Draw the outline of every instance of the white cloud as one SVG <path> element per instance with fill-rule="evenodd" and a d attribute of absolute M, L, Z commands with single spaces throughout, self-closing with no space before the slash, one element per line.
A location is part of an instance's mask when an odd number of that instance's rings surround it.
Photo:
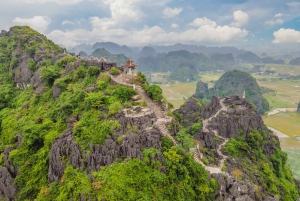
<path fill-rule="evenodd" d="M 274 17 L 281 17 L 285 15 L 282 13 L 276 13 L 278 14 L 274 15 Z"/>
<path fill-rule="evenodd" d="M 41 33 L 43 33 L 47 30 L 48 26 L 51 22 L 50 18 L 46 16 L 35 16 L 32 18 L 21 18 L 17 17 L 13 20 L 13 24 L 16 25 L 25 25 L 29 26 L 37 31 Z"/>
<path fill-rule="evenodd" d="M 217 26 L 215 22 L 211 21 L 212 26 L 210 25 L 205 25 L 180 32 L 168 32 L 159 26 L 150 27 L 146 26 L 139 30 L 126 30 L 122 28 L 116 28 L 113 21 L 109 18 L 102 19 L 97 17 L 93 17 L 89 19 L 93 27 L 92 31 L 81 30 L 76 30 L 63 32 L 56 30 L 50 33 L 48 37 L 57 43 L 68 47 L 73 46 L 79 43 L 92 43 L 100 40 L 103 41 L 112 41 L 120 44 L 135 45 L 160 44 L 171 44 L 180 42 L 185 43 L 206 41 L 207 42 L 225 43 L 225 42 L 237 40 L 243 40 L 249 33 L 247 30 L 228 26 Z M 172 25 L 176 27 L 176 24 Z"/>
<path fill-rule="evenodd" d="M 68 20 L 64 20 L 62 23 L 62 25 L 71 24 L 71 25 L 75 25 L 75 22 L 70 21 Z"/>
<path fill-rule="evenodd" d="M 142 0 L 126 0 L 128 1 L 120 0 L 103 0 L 104 5 L 108 5 L 111 11 L 112 19 L 114 19 L 116 21 L 121 21 L 119 22 L 130 20 L 138 21 L 140 18 L 144 16 L 144 14 L 140 9 L 140 7 L 143 2 Z"/>
<path fill-rule="evenodd" d="M 189 25 L 199 27 L 207 25 L 212 26 L 214 26 L 215 28 L 216 24 L 215 22 L 210 20 L 211 19 L 207 19 L 205 16 L 204 18 L 196 18 L 193 22 L 189 23 Z"/>
<path fill-rule="evenodd" d="M 289 2 L 286 4 L 292 8 L 296 9 L 300 7 L 300 2 L 298 2 L 292 1 L 294 2 Z"/>
<path fill-rule="evenodd" d="M 174 23 L 172 23 L 171 26 L 173 28 L 178 28 L 180 26 L 178 24 Z"/>
<path fill-rule="evenodd" d="M 56 3 L 60 5 L 71 5 L 76 4 L 85 0 L 11 0 L 13 1 L 21 3 L 36 4 L 41 4 L 52 3 Z M 92 1 L 94 0 L 90 0 L 88 1 Z"/>
<path fill-rule="evenodd" d="M 182 12 L 182 8 L 173 8 L 173 9 L 169 7 L 166 7 L 163 12 L 164 17 L 166 18 L 170 18 L 174 17 Z"/>
<path fill-rule="evenodd" d="M 277 44 L 280 43 L 300 43 L 300 31 L 299 31 L 292 29 L 286 29 L 282 28 L 274 32 L 273 34 L 275 38 L 272 42 Z"/>
<path fill-rule="evenodd" d="M 236 10 L 238 11 L 234 11 L 233 16 L 234 14 L 234 20 L 231 24 L 231 26 L 238 27 L 240 27 L 247 24 L 249 20 L 250 19 L 248 14 L 240 10 Z"/>
<path fill-rule="evenodd" d="M 272 26 L 273 25 L 280 24 L 280 25 L 284 23 L 285 22 L 281 19 L 275 19 L 277 20 L 273 20 L 265 21 L 264 24 L 267 25 L 271 25 Z"/>

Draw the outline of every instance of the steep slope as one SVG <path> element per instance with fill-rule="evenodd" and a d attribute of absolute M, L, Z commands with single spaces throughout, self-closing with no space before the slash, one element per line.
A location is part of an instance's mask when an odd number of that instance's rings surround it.
<path fill-rule="evenodd" d="M 195 139 L 199 140 L 199 146 L 194 150 L 196 159 L 204 166 L 207 171 L 218 173 L 211 176 L 219 182 L 219 190 L 216 194 L 215 200 L 278 200 L 297 200 L 299 195 L 297 183 L 293 178 L 289 169 L 286 165 L 287 155 L 281 151 L 278 138 L 265 126 L 260 116 L 251 105 L 247 101 L 236 96 L 231 96 L 220 99 L 214 96 L 211 102 L 200 111 L 194 107 L 190 100 L 183 106 L 184 110 L 180 109 L 176 111 L 181 116 L 187 115 L 182 111 L 190 111 L 199 115 L 202 119 L 202 126 L 193 134 Z"/>
<path fill-rule="evenodd" d="M 211 179 L 203 167 L 197 164 L 189 153 L 179 147 L 173 146 L 177 144 L 172 135 L 177 131 L 177 122 L 167 118 L 163 109 L 166 103 L 152 101 L 140 84 L 147 85 L 142 75 L 135 79 L 136 87 L 135 91 L 130 80 L 119 81 L 126 76 L 112 76 L 109 72 L 111 66 L 105 63 L 101 63 L 97 60 L 84 60 L 66 53 L 57 61 L 45 62 L 31 73 L 39 73 L 44 86 L 41 92 L 37 94 L 30 82 L 26 82 L 26 87 L 18 89 L 13 87 L 15 83 L 12 73 L 14 69 L 10 65 L 16 56 L 10 56 L 16 49 L 7 47 L 16 47 L 13 42 L 21 40 L 23 35 L 9 35 L 16 32 L 9 32 L 10 34 L 0 37 L 0 44 L 6 43 L 0 48 L 8 55 L 6 63 L 1 64 L 0 69 L 12 77 L 1 77 L 1 83 L 8 84 L 7 89 L 15 92 L 4 103 L 0 109 L 0 200 L 141 200 L 214 200 L 214 193 L 217 188 L 216 179 Z M 11 30 L 28 31 L 30 39 L 35 32 L 27 27 L 15 27 Z M 24 47 L 20 46 L 19 52 L 25 52 Z M 141 99 L 134 97 L 135 93 L 139 95 Z"/>
<path fill-rule="evenodd" d="M 262 96 L 261 91 L 255 79 L 248 73 L 236 70 L 232 70 L 234 71 L 229 71 L 222 75 L 219 79 L 215 84 L 214 87 L 208 90 L 203 84 L 198 83 L 196 90 L 196 95 L 201 98 L 206 97 L 209 99 L 213 96 L 224 97 L 230 95 L 237 95 L 243 97 L 244 91 L 246 99 L 252 102 L 256 108 L 258 112 L 262 114 L 269 109 L 269 104 L 266 99 Z"/>
<path fill-rule="evenodd" d="M 161 101 L 161 97 L 155 101 L 150 98 L 154 96 L 153 85 L 149 87 L 144 75 L 139 73 L 137 77 L 124 76 L 119 68 L 112 70 L 114 63 L 102 62 L 95 60 L 85 60 L 67 53 L 62 53 L 60 60 L 44 62 L 32 72 L 34 80 L 40 78 L 39 83 L 44 85 L 43 90 L 38 93 L 30 81 L 24 88 L 14 88 L 13 67 L 9 66 L 17 56 L 10 56 L 0 68 L 12 77 L 4 76 L 1 80 L 13 93 L 8 92 L 4 97 L 8 97 L 0 109 L 0 200 L 153 200 L 248 200 L 275 200 L 274 194 L 282 200 L 296 200 L 299 195 L 291 174 L 285 164 L 284 155 L 281 151 L 277 139 L 266 130 L 260 117 L 249 103 L 237 97 L 228 97 L 223 99 L 213 98 L 210 104 L 204 107 L 203 102 L 195 97 L 189 99 L 190 104 L 184 108 L 185 114 L 172 114 L 166 107 L 167 102 Z M 8 34 L 0 38 L 0 44 L 4 39 L 5 45 L 0 49 L 10 55 L 16 50 L 5 48 L 13 46 L 12 42 L 21 40 L 20 35 L 11 36 Z M 191 120 L 179 129 L 178 121 L 181 116 Z M 234 148 L 227 149 L 227 143 L 236 143 L 228 137 L 236 139 L 240 144 Z M 17 27 L 22 32 L 37 33 L 27 27 Z M 261 129 L 264 133 L 261 138 L 251 133 Z M 242 139 L 236 138 L 240 130 L 244 130 Z M 247 170 L 250 162 L 255 165 L 252 170 Z M 253 175 L 262 177 L 261 184 L 259 179 L 254 180 Z M 240 175 L 236 168 L 249 176 Z M 20 45 L 19 51 L 26 52 Z M 50 42 L 45 39 L 41 44 Z M 53 60 L 58 57 L 54 53 Z M 39 73 L 38 78 L 33 75 Z M 194 111 L 190 115 L 187 111 Z M 257 140 L 260 144 L 254 144 Z"/>
<path fill-rule="evenodd" d="M 296 58 L 290 61 L 289 64 L 294 65 L 300 65 L 300 57 L 299 57 L 297 58 Z"/>
<path fill-rule="evenodd" d="M 198 71 L 194 65 L 190 63 L 182 63 L 176 68 L 175 69 L 171 74 L 169 78 L 171 80 L 176 80 L 182 82 L 187 82 L 197 80 L 198 76 Z"/>

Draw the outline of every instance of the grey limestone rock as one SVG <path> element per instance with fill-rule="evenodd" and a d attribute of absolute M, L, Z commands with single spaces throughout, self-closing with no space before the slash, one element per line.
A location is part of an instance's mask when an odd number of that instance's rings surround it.
<path fill-rule="evenodd" d="M 199 121 L 201 117 L 201 112 L 202 108 L 199 104 L 201 100 L 197 97 L 194 94 L 193 96 L 189 98 L 181 108 L 176 110 L 175 112 L 180 114 L 182 117 L 181 124 L 186 127 L 191 125 Z"/>
<path fill-rule="evenodd" d="M 216 191 L 216 195 L 215 196 L 218 201 L 234 200 L 245 201 L 254 201 L 256 200 L 255 191 L 253 187 L 245 182 L 237 180 L 234 176 L 229 176 L 231 175 L 223 176 L 225 175 L 218 173 L 220 174 L 212 174 L 211 176 L 217 180 L 219 185 L 219 189 Z"/>
<path fill-rule="evenodd" d="M 14 200 L 16 195 L 17 189 L 17 187 L 13 184 L 14 180 L 13 176 L 11 174 L 8 169 L 9 168 L 4 167 L 0 167 L 0 200 L 5 200 L 3 199 L 10 201 L 10 200 Z"/>
<path fill-rule="evenodd" d="M 60 87 L 56 86 L 58 85 L 54 85 L 53 88 L 53 95 L 56 100 L 60 95 L 61 93 L 61 91 Z"/>

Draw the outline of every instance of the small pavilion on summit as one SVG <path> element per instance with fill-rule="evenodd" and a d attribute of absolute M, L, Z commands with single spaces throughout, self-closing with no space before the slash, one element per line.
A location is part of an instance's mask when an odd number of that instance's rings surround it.
<path fill-rule="evenodd" d="M 137 64 L 133 63 L 135 62 L 129 58 L 124 65 L 121 66 L 124 68 L 124 74 L 126 74 L 127 70 L 128 67 L 128 74 L 132 75 L 133 74 L 133 70 L 136 74 L 136 70 Z"/>

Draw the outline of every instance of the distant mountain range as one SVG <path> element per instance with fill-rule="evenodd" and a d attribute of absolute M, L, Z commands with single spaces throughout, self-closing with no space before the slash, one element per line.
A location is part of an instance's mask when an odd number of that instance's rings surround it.
<path fill-rule="evenodd" d="M 105 53 L 107 57 L 114 58 L 114 55 L 118 55 L 118 64 L 121 65 L 125 59 L 130 58 L 136 60 L 141 71 L 172 71 L 181 64 L 189 62 L 195 66 L 199 71 L 216 70 L 228 70 L 233 69 L 236 67 L 235 63 L 262 63 L 283 64 L 285 59 L 292 59 L 292 55 L 285 55 L 277 56 L 273 58 L 264 53 L 260 57 L 252 52 L 234 47 L 210 47 L 199 45 L 189 45 L 180 43 L 172 45 L 161 45 L 138 47 L 129 47 L 123 44 L 122 46 L 112 42 L 98 42 L 94 44 L 83 44 L 73 47 L 70 51 L 83 56 L 87 56 L 94 55 L 94 52 L 100 48 L 102 57 Z M 296 51 L 293 55 L 297 55 Z"/>

